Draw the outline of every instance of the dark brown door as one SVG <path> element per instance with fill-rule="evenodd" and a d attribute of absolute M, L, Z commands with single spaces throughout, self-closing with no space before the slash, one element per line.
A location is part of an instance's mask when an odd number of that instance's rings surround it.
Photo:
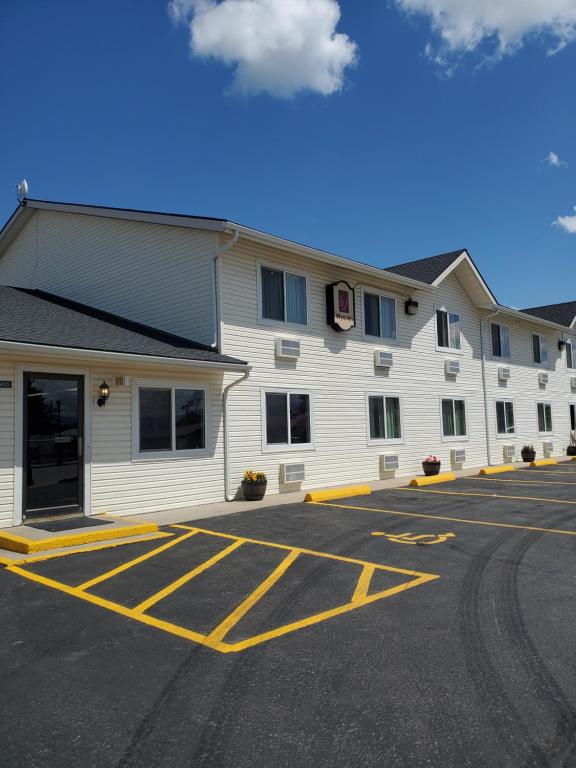
<path fill-rule="evenodd" d="M 62 514 L 70 514 L 83 511 L 83 423 L 83 377 L 58 374 L 25 373 L 24 377 L 23 466 L 23 509 L 25 518 Z"/>

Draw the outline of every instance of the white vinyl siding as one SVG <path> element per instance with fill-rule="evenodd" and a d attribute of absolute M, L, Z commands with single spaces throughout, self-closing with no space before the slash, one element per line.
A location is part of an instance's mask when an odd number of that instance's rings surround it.
<path fill-rule="evenodd" d="M 0 352 L 0 380 L 12 381 L 12 388 L 0 389 L 0 527 L 13 526 L 14 500 L 15 424 L 15 368 L 12 361 L 3 360 Z"/>

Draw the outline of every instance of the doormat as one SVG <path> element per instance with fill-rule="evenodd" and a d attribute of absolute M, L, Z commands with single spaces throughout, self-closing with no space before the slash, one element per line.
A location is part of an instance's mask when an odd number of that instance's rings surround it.
<path fill-rule="evenodd" d="M 101 525 L 108 525 L 113 521 L 105 521 L 88 517 L 79 517 L 77 518 L 57 519 L 48 521 L 31 523 L 25 523 L 30 527 L 52 532 L 58 532 Z"/>

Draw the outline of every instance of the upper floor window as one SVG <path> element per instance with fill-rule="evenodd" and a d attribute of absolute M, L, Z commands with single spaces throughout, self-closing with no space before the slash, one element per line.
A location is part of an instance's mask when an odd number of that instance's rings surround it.
<path fill-rule="evenodd" d="M 444 438 L 459 437 L 467 437 L 466 404 L 464 400 L 458 399 L 442 399 L 441 403 L 442 409 L 442 433 Z"/>
<path fill-rule="evenodd" d="M 306 276 L 290 272 L 276 269 L 261 265 L 260 270 L 261 304 L 261 317 L 266 320 L 305 325 L 307 324 L 307 281 Z"/>
<path fill-rule="evenodd" d="M 438 347 L 448 349 L 461 350 L 461 344 L 460 315 L 450 312 L 444 309 L 437 309 L 436 314 L 437 338 Z"/>
<path fill-rule="evenodd" d="M 137 391 L 137 453 L 143 456 L 153 454 L 176 454 L 191 451 L 200 451 L 205 449 L 206 416 L 205 391 L 201 389 L 193 389 L 164 386 L 140 386 Z"/>
<path fill-rule="evenodd" d="M 548 359 L 548 346 L 546 337 L 536 334 L 532 334 L 533 363 L 542 364 L 547 363 Z"/>
<path fill-rule="evenodd" d="M 538 432 L 541 434 L 550 434 L 553 430 L 551 403 L 537 403 L 538 423 Z"/>
<path fill-rule="evenodd" d="M 510 344 L 509 331 L 508 327 L 495 323 L 491 323 L 492 353 L 494 357 L 510 358 Z"/>
<path fill-rule="evenodd" d="M 275 391 L 267 391 L 264 395 L 265 419 L 265 444 L 270 447 L 299 448 L 312 446 L 311 413 L 311 399 L 310 394 L 301 392 Z"/>
<path fill-rule="evenodd" d="M 370 440 L 400 441 L 402 438 L 402 431 L 400 398 L 395 396 L 369 395 L 368 400 L 369 422 L 369 434 Z"/>
<path fill-rule="evenodd" d="M 364 335 L 394 340 L 397 336 L 396 311 L 396 300 L 387 296 L 368 292 L 364 292 Z"/>
<path fill-rule="evenodd" d="M 497 430 L 498 435 L 515 435 L 515 430 L 514 405 L 512 401 L 497 401 L 496 404 Z"/>
<path fill-rule="evenodd" d="M 566 342 L 566 363 L 568 368 L 572 369 L 576 368 L 576 351 L 574 348 L 572 339 Z"/>

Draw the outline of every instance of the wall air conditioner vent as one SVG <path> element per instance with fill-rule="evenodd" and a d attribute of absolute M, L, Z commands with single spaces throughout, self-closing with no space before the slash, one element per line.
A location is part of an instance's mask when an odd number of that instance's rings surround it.
<path fill-rule="evenodd" d="M 456 376 L 460 374 L 460 362 L 456 360 L 445 360 L 445 374 L 449 376 Z"/>
<path fill-rule="evenodd" d="M 538 375 L 538 381 L 540 385 L 544 386 L 548 384 L 549 380 L 549 374 L 545 372 L 540 372 Z"/>
<path fill-rule="evenodd" d="M 544 443 L 543 441 L 543 452 L 545 457 L 549 457 L 552 455 L 553 451 L 553 442 L 549 441 L 545 441 Z"/>
<path fill-rule="evenodd" d="M 576 391 L 576 377 L 572 377 L 571 380 L 571 389 L 574 391 Z"/>
<path fill-rule="evenodd" d="M 376 368 L 385 369 L 390 369 L 393 365 L 393 355 L 391 352 L 376 350 L 374 353 L 374 364 Z"/>
<path fill-rule="evenodd" d="M 380 456 L 380 466 L 381 472 L 385 472 L 394 471 L 398 469 L 399 465 L 399 458 L 397 454 L 387 454 Z"/>
<path fill-rule="evenodd" d="M 305 481 L 305 463 L 294 463 L 292 464 L 282 464 L 280 468 L 281 481 L 283 484 L 298 483 Z"/>
<path fill-rule="evenodd" d="M 503 448 L 503 453 L 504 461 L 511 461 L 515 459 L 516 453 L 516 449 L 514 445 L 504 445 Z"/>
<path fill-rule="evenodd" d="M 300 356 L 301 346 L 298 340 L 283 338 L 276 339 L 275 348 L 276 357 L 279 358 L 289 360 L 297 360 Z"/>
<path fill-rule="evenodd" d="M 466 459 L 466 451 L 463 449 L 453 449 L 451 452 L 452 465 L 459 465 L 464 463 Z"/>
<path fill-rule="evenodd" d="M 499 381 L 507 381 L 511 379 L 511 369 L 508 367 L 499 367 L 498 372 L 498 377 Z"/>

